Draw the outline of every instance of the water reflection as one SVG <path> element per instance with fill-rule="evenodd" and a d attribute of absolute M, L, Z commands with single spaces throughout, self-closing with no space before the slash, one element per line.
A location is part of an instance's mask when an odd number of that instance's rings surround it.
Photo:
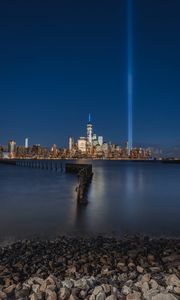
<path fill-rule="evenodd" d="M 164 234 L 180 234 L 180 221 L 179 217 L 180 207 L 180 187 L 179 183 L 180 169 L 180 165 L 171 165 L 123 162 L 103 161 L 93 161 L 93 168 L 94 176 L 88 192 L 88 204 L 84 206 L 78 205 L 76 199 L 77 195 L 75 189 L 77 185 L 77 177 L 60 171 L 56 172 L 51 169 L 51 161 L 48 169 L 41 169 L 0 165 L 0 186 L 1 194 L 0 203 L 1 207 L 0 214 L 0 240 L 10 240 L 18 238 L 26 238 L 34 236 L 54 237 L 66 233 L 76 233 L 82 234 L 103 233 L 110 234 L 114 233 L 121 234 L 125 232 L 140 232 L 156 234 L 166 233 Z"/>

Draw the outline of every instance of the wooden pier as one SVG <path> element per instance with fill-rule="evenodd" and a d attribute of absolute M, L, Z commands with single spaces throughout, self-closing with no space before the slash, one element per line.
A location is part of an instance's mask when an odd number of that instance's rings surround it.
<path fill-rule="evenodd" d="M 4 164 L 15 165 L 16 165 L 16 160 L 14 159 L 0 159 L 0 163 Z"/>
<path fill-rule="evenodd" d="M 65 166 L 65 170 L 68 174 L 69 173 L 77 174 L 78 178 L 78 185 L 76 189 L 77 193 L 77 202 L 80 203 L 87 203 L 87 194 L 89 185 L 91 182 L 93 174 L 92 169 L 92 165 L 90 164 L 82 164 L 70 163 L 66 163 Z M 64 165 L 62 162 L 58 161 L 43 160 L 23 159 L 0 159 L 0 163 L 12 165 L 20 167 L 34 168 L 36 169 L 49 170 L 63 173 L 64 169 Z"/>
<path fill-rule="evenodd" d="M 49 170 L 53 171 L 60 172 L 62 173 L 64 170 L 63 163 L 60 161 L 56 160 L 52 161 L 48 160 L 44 160 L 28 159 L 0 159 L 0 163 L 5 164 L 12 165 L 20 167 L 37 168 L 35 169 Z"/>
<path fill-rule="evenodd" d="M 76 189 L 77 193 L 77 199 L 78 203 L 87 203 L 87 193 L 89 185 L 91 182 L 93 174 L 92 169 L 92 165 L 90 164 L 77 164 L 67 163 L 66 166 L 66 172 L 70 173 L 74 173 L 77 174 L 79 181 L 78 185 Z"/>

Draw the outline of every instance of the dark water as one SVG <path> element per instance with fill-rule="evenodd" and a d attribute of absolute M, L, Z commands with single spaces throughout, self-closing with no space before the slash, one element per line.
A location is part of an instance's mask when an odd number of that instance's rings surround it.
<path fill-rule="evenodd" d="M 76 195 L 75 188 L 77 185 L 77 176 L 48 170 L 42 170 L 16 166 L 0 165 L 0 241 L 12 241 L 19 238 L 45 237 L 52 238 L 65 233 L 76 234 L 105 234 L 109 235 L 114 234 L 120 235 L 124 233 L 144 233 L 156 235 L 166 234 L 167 235 L 180 235 L 180 165 L 175 165 L 156 163 L 143 163 L 108 161 L 93 161 L 93 167 L 94 175 L 92 183 L 89 190 L 88 199 L 88 205 L 84 206 L 78 206 L 76 202 Z"/>

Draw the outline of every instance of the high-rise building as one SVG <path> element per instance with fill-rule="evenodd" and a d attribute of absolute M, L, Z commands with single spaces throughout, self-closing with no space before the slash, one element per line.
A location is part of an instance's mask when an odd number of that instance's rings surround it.
<path fill-rule="evenodd" d="M 85 154 L 87 151 L 87 139 L 84 137 L 80 137 L 78 140 L 78 150 L 79 150 L 83 153 Z"/>
<path fill-rule="evenodd" d="M 124 149 L 125 153 L 125 154 L 128 158 L 129 153 L 129 149 L 128 142 L 126 142 L 125 145 Z"/>
<path fill-rule="evenodd" d="M 103 144 L 103 136 L 98 136 L 98 143 L 101 147 Z"/>
<path fill-rule="evenodd" d="M 8 145 L 8 152 L 12 153 L 11 154 L 16 152 L 16 142 L 13 140 L 11 140 Z"/>
<path fill-rule="evenodd" d="M 93 142 L 95 140 L 97 140 L 97 135 L 94 133 L 92 137 Z"/>
<path fill-rule="evenodd" d="M 92 143 L 93 131 L 93 126 L 91 122 L 91 116 L 89 113 L 89 121 L 87 125 L 87 141 L 90 147 L 91 145 L 92 147 Z"/>
<path fill-rule="evenodd" d="M 25 138 L 25 148 L 27 149 L 29 147 L 29 143 L 28 138 Z"/>
<path fill-rule="evenodd" d="M 69 137 L 69 151 L 72 151 L 73 150 L 74 142 L 74 138 L 73 137 Z"/>

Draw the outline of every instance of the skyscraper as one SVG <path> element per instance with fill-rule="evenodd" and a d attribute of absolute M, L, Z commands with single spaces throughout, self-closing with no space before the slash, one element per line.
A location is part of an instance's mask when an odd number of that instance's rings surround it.
<path fill-rule="evenodd" d="M 98 136 L 98 142 L 101 147 L 103 144 L 103 136 Z"/>
<path fill-rule="evenodd" d="M 78 140 L 78 150 L 80 150 L 84 155 L 87 151 L 87 139 L 84 137 L 80 137 Z"/>
<path fill-rule="evenodd" d="M 69 137 L 69 151 L 72 151 L 74 145 L 74 141 L 73 137 Z"/>
<path fill-rule="evenodd" d="M 89 146 L 92 146 L 92 142 L 93 130 L 93 126 L 91 122 L 91 116 L 89 113 L 89 120 L 87 126 L 87 141 Z"/>
<path fill-rule="evenodd" d="M 11 153 L 15 153 L 16 149 L 16 142 L 13 140 L 11 140 L 8 145 L 8 151 Z"/>
<path fill-rule="evenodd" d="M 25 148 L 28 148 L 29 147 L 29 143 L 28 138 L 25 138 Z"/>

